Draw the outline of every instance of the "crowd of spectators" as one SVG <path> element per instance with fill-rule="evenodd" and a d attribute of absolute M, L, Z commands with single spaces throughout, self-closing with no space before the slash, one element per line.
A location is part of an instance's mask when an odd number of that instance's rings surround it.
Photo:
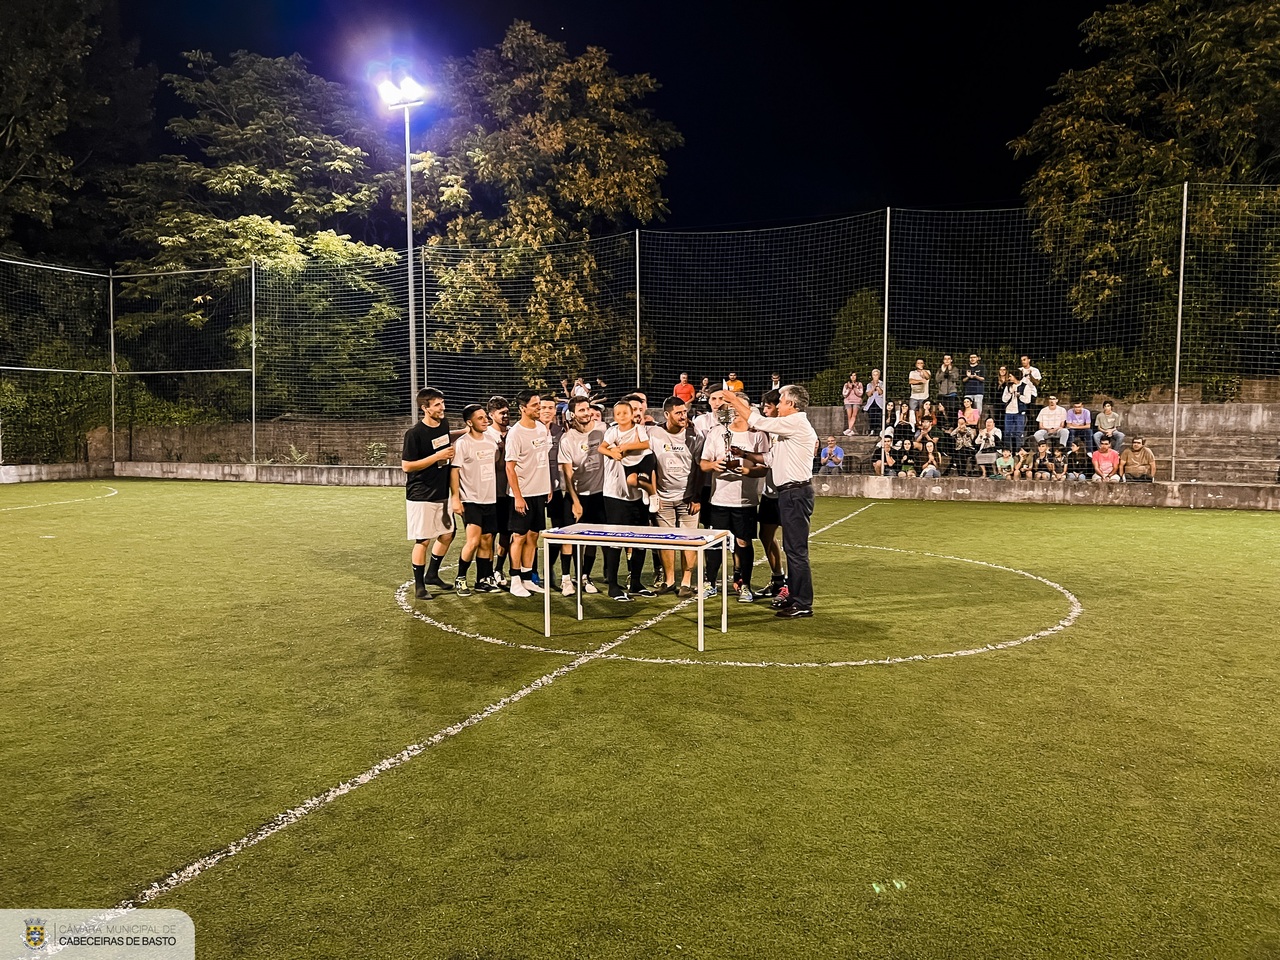
<path fill-rule="evenodd" d="M 888 400 L 878 369 L 865 384 L 854 371 L 842 388 L 847 423 L 845 436 L 874 435 L 881 439 L 869 462 L 878 476 L 912 477 L 960 476 L 1007 480 L 1149 482 L 1157 479 L 1158 463 L 1142 437 L 1127 439 L 1112 401 L 1105 401 L 1095 416 L 1078 398 L 1063 406 L 1056 394 L 1042 392 L 1043 375 L 1026 354 L 1014 365 L 1000 365 L 990 380 L 983 359 L 974 352 L 963 369 L 955 365 L 951 355 L 944 355 L 935 373 L 923 358 L 916 358 L 905 379 L 906 399 Z M 822 460 L 819 472 L 827 472 L 827 462 Z"/>

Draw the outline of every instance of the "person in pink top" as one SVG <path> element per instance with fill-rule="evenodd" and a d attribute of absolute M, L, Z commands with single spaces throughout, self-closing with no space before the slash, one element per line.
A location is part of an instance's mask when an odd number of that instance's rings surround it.
<path fill-rule="evenodd" d="M 1115 451 L 1111 449 L 1110 439 L 1103 438 L 1100 442 L 1099 449 L 1091 455 L 1094 471 L 1093 480 L 1103 482 L 1119 482 L 1121 478 L 1119 473 L 1120 455 Z"/>

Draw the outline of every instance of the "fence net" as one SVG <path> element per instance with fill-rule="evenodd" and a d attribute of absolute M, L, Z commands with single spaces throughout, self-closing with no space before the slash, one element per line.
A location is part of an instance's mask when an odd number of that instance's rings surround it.
<path fill-rule="evenodd" d="M 817 405 L 838 405 L 847 377 L 879 368 L 889 402 L 905 399 L 916 357 L 937 375 L 946 354 L 961 371 L 976 353 L 987 369 L 986 404 L 998 400 L 1000 366 L 1013 368 L 1025 353 L 1043 376 L 1041 392 L 1087 400 L 1168 401 L 1195 403 L 1280 400 L 1280 190 L 1273 188 L 1194 185 L 1059 209 L 944 212 L 897 209 L 787 228 L 707 233 L 638 232 L 534 250 L 477 250 L 425 245 L 414 255 L 417 380 L 443 390 L 453 416 L 467 403 L 532 387 L 557 395 L 581 376 L 600 397 L 615 398 L 640 385 L 656 407 L 682 373 L 715 386 L 735 372 L 756 400 L 774 374 L 806 385 Z M 0 259 L 0 459 L 7 463 L 99 460 L 282 461 L 358 464 L 396 462 L 410 410 L 408 268 L 403 256 L 387 252 L 358 265 L 315 259 L 287 271 L 241 267 L 166 275 L 113 276 Z"/>

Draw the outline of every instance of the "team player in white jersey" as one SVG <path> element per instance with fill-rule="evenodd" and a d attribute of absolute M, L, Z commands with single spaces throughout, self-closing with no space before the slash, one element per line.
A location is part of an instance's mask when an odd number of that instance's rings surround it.
<path fill-rule="evenodd" d="M 749 603 L 756 599 L 750 587 L 758 518 L 758 507 L 767 467 L 751 462 L 751 455 L 763 456 L 769 450 L 770 442 L 767 433 L 749 430 L 747 419 L 734 405 L 738 416 L 727 428 L 712 429 L 707 436 L 702 450 L 700 467 L 713 475 L 711 501 L 715 525 L 730 530 L 735 538 L 735 555 L 739 602 Z M 718 554 L 712 553 L 708 559 L 707 572 L 714 593 L 720 563 Z M 750 410 L 744 394 L 737 394 L 740 404 Z"/>
<path fill-rule="evenodd" d="M 665 424 L 661 427 L 649 430 L 650 447 L 655 458 L 658 508 L 658 526 L 670 528 L 696 528 L 701 505 L 702 479 L 698 466 L 702 441 L 688 423 L 688 406 L 682 398 L 672 395 L 664 403 Z M 691 579 L 696 567 L 697 557 L 694 551 L 682 551 L 682 580 L 677 588 L 675 581 L 675 551 L 665 550 L 661 552 L 664 582 L 657 589 L 658 594 L 676 592 L 679 598 L 684 599 L 696 595 Z"/>
<path fill-rule="evenodd" d="M 564 488 L 571 522 L 606 523 L 603 489 L 604 485 L 605 461 L 599 450 L 605 433 L 586 395 L 574 395 L 568 403 L 569 426 L 560 439 L 558 462 L 564 477 Z M 584 593 L 599 593 L 590 578 L 596 556 L 596 546 L 588 546 L 583 551 L 581 576 Z"/>
<path fill-rule="evenodd" d="M 641 489 L 636 482 L 628 482 L 628 469 L 634 471 L 649 452 L 649 435 L 644 427 L 635 424 L 633 406 L 625 400 L 614 405 L 615 424 L 607 429 L 598 451 L 605 457 L 604 498 L 607 523 L 631 526 L 648 526 L 648 510 L 641 497 Z M 621 549 L 605 546 L 604 550 L 606 579 L 609 596 L 618 601 L 629 601 L 632 594 L 648 597 L 657 595 L 654 591 L 643 586 L 644 551 L 633 548 L 629 562 L 629 588 L 625 589 L 618 583 Z"/>
<path fill-rule="evenodd" d="M 511 564 L 511 582 L 510 591 L 513 596 L 524 597 L 543 592 L 544 588 L 533 581 L 533 572 L 537 564 L 538 535 L 545 527 L 547 502 L 551 493 L 550 468 L 550 434 L 539 418 L 541 404 L 539 394 L 526 389 L 516 397 L 521 420 L 507 431 L 505 451 L 506 469 L 512 511 L 510 516 L 512 536 L 510 552 Z"/>
<path fill-rule="evenodd" d="M 452 511 L 463 516 L 466 538 L 462 548 L 454 586 L 458 596 L 470 596 L 467 577 L 473 558 L 477 565 L 476 592 L 494 592 L 499 590 L 493 579 L 493 541 L 497 528 L 497 472 L 506 468 L 499 460 L 500 446 L 488 432 L 489 422 L 485 408 L 478 404 L 470 404 L 462 412 L 468 430 L 454 441 L 455 450 L 451 480 Z"/>

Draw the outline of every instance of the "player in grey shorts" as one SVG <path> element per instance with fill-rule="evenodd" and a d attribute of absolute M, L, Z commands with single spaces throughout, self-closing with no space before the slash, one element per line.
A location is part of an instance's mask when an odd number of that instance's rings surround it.
<path fill-rule="evenodd" d="M 605 523 L 605 517 L 603 489 L 605 465 L 598 448 L 604 437 L 604 430 L 596 419 L 588 398 L 584 396 L 574 396 L 568 403 L 569 427 L 561 436 L 558 453 L 559 468 L 564 476 L 564 491 L 569 500 L 568 509 L 574 522 Z M 596 547 L 590 546 L 584 549 L 581 572 L 584 593 L 599 593 L 590 578 L 596 555 Z"/>
<path fill-rule="evenodd" d="M 665 426 L 650 430 L 650 448 L 656 461 L 658 509 L 658 526 L 693 529 L 697 527 L 702 485 L 701 471 L 698 467 L 703 441 L 689 425 L 687 404 L 679 397 L 673 396 L 664 401 Z M 676 592 L 681 599 L 694 596 L 695 590 L 691 583 L 692 574 L 696 569 L 697 557 L 694 551 L 682 551 L 683 570 L 680 586 L 675 585 L 675 551 L 665 550 L 661 552 L 663 572 L 663 581 L 658 593 Z"/>

